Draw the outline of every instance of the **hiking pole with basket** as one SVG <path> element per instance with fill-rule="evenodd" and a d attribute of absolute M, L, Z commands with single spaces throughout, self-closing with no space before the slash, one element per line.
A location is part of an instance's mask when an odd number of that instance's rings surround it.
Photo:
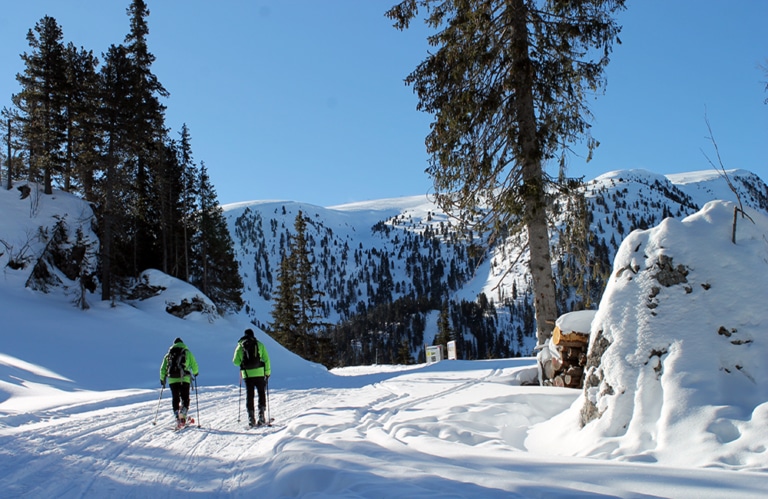
<path fill-rule="evenodd" d="M 198 390 L 197 377 L 196 375 L 193 377 L 195 394 L 197 413 L 197 428 L 201 428 L 199 412 L 199 407 Z"/>
<path fill-rule="evenodd" d="M 163 392 L 165 386 L 164 383 L 161 387 L 160 395 L 159 396 L 155 415 L 152 425 L 156 425 L 157 418 L 158 416 L 160 404 Z"/>

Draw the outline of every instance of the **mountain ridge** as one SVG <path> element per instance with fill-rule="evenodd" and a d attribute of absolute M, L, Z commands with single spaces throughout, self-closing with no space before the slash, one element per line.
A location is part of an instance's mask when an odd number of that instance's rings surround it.
<path fill-rule="evenodd" d="M 448 301 L 454 332 L 468 358 L 532 354 L 534 346 L 532 309 L 526 264 L 525 234 L 514 234 L 476 259 L 469 258 L 471 247 L 484 245 L 483 235 L 475 234 L 472 241 L 461 238 L 449 216 L 442 212 L 427 195 L 354 202 L 325 208 L 295 201 L 252 201 L 224 206 L 245 286 L 246 312 L 255 325 L 267 329 L 279 258 L 291 234 L 294 219 L 300 209 L 307 217 L 309 242 L 315 265 L 314 286 L 326 293 L 322 309 L 327 321 L 339 325 L 404 299 L 429 298 L 432 311 L 440 309 L 442 303 Z M 561 312 L 596 307 L 620 243 L 633 229 L 648 229 L 668 216 L 683 217 L 699 210 L 705 202 L 715 199 L 737 200 L 722 173 L 714 170 L 662 175 L 644 169 L 610 171 L 584 183 L 580 190 L 586 204 L 581 219 L 575 219 L 574 199 L 557 198 L 552 202 L 556 214 L 552 226 L 553 265 L 560 289 L 559 297 Z M 398 343 L 407 338 L 413 360 L 423 360 L 423 345 L 432 343 L 437 333 L 436 317 L 421 309 L 419 321 L 413 315 L 396 318 L 395 322 L 410 322 L 392 333 Z M 768 187 L 759 177 L 746 170 L 729 170 L 725 172 L 747 206 L 768 211 Z M 366 331 L 341 334 L 334 341 L 346 350 L 351 340 L 365 341 Z M 484 333 L 462 323 L 461 314 L 480 314 Z M 480 310 L 458 310 L 476 301 L 488 300 L 491 305 Z M 570 250 L 578 236 L 581 254 Z M 573 235 L 579 225 L 590 234 Z M 362 321 L 366 328 L 372 327 L 371 322 Z M 371 351 L 375 342 L 368 338 Z M 393 352 L 395 343 L 387 346 Z"/>

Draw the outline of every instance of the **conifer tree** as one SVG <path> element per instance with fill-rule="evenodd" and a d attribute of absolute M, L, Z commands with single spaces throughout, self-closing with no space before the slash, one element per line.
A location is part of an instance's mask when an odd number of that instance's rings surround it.
<path fill-rule="evenodd" d="M 165 144 L 156 166 L 152 170 L 152 209 L 156 211 L 159 222 L 159 231 L 155 246 L 156 253 L 155 257 L 160 263 L 160 267 L 165 273 L 189 281 L 189 276 L 184 270 L 180 250 L 182 230 L 182 220 L 181 197 L 184 191 L 182 167 L 180 163 L 179 143 L 169 139 Z"/>
<path fill-rule="evenodd" d="M 313 283 L 313 264 L 310 250 L 306 236 L 306 218 L 300 209 L 294 223 L 295 235 L 292 241 L 291 250 L 291 255 L 294 266 L 298 314 L 297 329 L 297 335 L 304 343 L 302 349 L 307 356 L 314 353 L 312 346 L 323 325 L 320 319 L 321 315 L 321 305 L 320 298 L 323 294 L 316 289 Z"/>
<path fill-rule="evenodd" d="M 452 333 L 451 333 L 449 313 L 449 304 L 448 300 L 445 300 L 441 309 L 438 321 L 438 332 L 434 340 L 434 345 L 443 345 L 443 352 L 447 352 L 447 344 L 451 339 Z"/>
<path fill-rule="evenodd" d="M 20 120 L 17 109 L 13 108 L 4 108 L 0 114 L 3 132 L 2 136 L 2 146 L 6 152 L 5 158 L 6 174 L 3 184 L 6 190 L 10 190 L 13 186 L 13 182 L 19 175 L 18 171 L 21 167 L 23 160 L 23 156 L 19 152 L 22 146 L 19 138 L 21 137 Z"/>
<path fill-rule="evenodd" d="M 24 72 L 15 76 L 23 89 L 13 97 L 14 104 L 19 108 L 22 125 L 22 138 L 27 150 L 29 165 L 29 180 L 39 182 L 41 172 L 45 194 L 52 194 L 52 180 L 55 172 L 61 171 L 63 167 L 62 151 L 65 131 L 63 104 L 66 81 L 66 64 L 64 47 L 62 43 L 63 33 L 55 19 L 45 15 L 27 35 L 27 39 L 32 51 L 21 56 L 25 64 Z"/>
<path fill-rule="evenodd" d="M 192 226 L 197 209 L 196 199 L 199 195 L 195 180 L 198 175 L 197 168 L 193 161 L 190 132 L 185 122 L 180 133 L 180 138 L 178 154 L 178 160 L 181 171 L 181 190 L 179 198 L 181 216 L 180 221 L 182 230 L 179 256 L 180 262 L 180 267 L 183 271 L 184 279 L 188 281 L 190 273 L 189 264 L 189 249 Z"/>
<path fill-rule="evenodd" d="M 128 132 L 132 118 L 131 112 L 132 88 L 126 75 L 132 70 L 124 47 L 112 45 L 105 56 L 105 62 L 100 71 L 101 86 L 99 112 L 99 120 L 104 136 L 104 149 L 101 161 L 100 180 L 96 186 L 96 197 L 98 201 L 100 215 L 99 226 L 102 300 L 109 300 L 113 298 L 113 275 L 127 275 L 119 270 L 118 264 L 122 259 L 116 243 L 125 226 L 124 205 L 132 178 L 125 169 L 124 159 L 130 149 Z"/>
<path fill-rule="evenodd" d="M 194 242 L 195 272 L 192 276 L 190 282 L 197 287 L 215 303 L 220 312 L 235 312 L 242 308 L 243 302 L 241 297 L 243 286 L 237 262 L 234 256 L 233 244 L 222 210 L 217 201 L 215 190 L 210 182 L 205 165 L 201 162 L 199 177 L 199 215 L 198 228 Z"/>
<path fill-rule="evenodd" d="M 296 284 L 294 276 L 294 266 L 291 253 L 283 251 L 277 277 L 277 284 L 272 314 L 272 321 L 270 325 L 270 329 L 275 339 L 284 346 L 292 350 L 298 346 L 293 342 L 298 328 L 298 314 L 296 292 Z"/>
<path fill-rule="evenodd" d="M 67 191 L 80 192 L 86 200 L 93 201 L 93 192 L 98 159 L 102 146 L 101 140 L 102 136 L 97 114 L 99 83 L 99 79 L 97 71 L 98 61 L 91 51 L 79 50 L 70 42 L 65 50 L 66 66 L 66 91 L 64 95 L 66 146 L 62 188 Z"/>
<path fill-rule="evenodd" d="M 535 299 L 537 338 L 541 345 L 550 335 L 557 313 L 555 286 L 552 273 L 547 220 L 547 185 L 550 180 L 544 166 L 572 142 L 588 134 L 586 97 L 604 84 L 602 74 L 608 62 L 611 47 L 620 30 L 611 16 L 624 7 L 624 0 L 585 0 L 569 2 L 557 0 L 482 0 L 471 2 L 448 0 L 404 0 L 387 12 L 397 28 L 406 29 L 421 9 L 427 10 L 426 24 L 439 31 L 428 39 L 436 49 L 405 79 L 419 96 L 418 108 L 435 116 L 426 144 L 431 157 L 427 171 L 433 178 L 437 202 L 444 210 L 457 214 L 462 220 L 498 235 L 520 223 L 527 229 L 530 254 L 529 266 Z M 596 142 L 589 138 L 590 153 Z"/>
<path fill-rule="evenodd" d="M 133 170 L 133 185 L 132 196 L 128 205 L 132 219 L 132 225 L 129 229 L 132 245 L 128 250 L 131 254 L 131 266 L 130 273 L 135 277 L 141 269 L 152 263 L 151 256 L 160 253 L 156 241 L 162 238 L 162 226 L 161 215 L 156 196 L 156 187 L 152 184 L 158 180 L 158 169 L 162 168 L 166 129 L 164 119 L 165 107 L 160 101 L 160 97 L 166 97 L 170 95 L 152 72 L 151 66 L 155 59 L 154 55 L 150 53 L 147 42 L 149 31 L 147 20 L 150 12 L 144 0 L 132 0 L 126 11 L 130 19 L 130 28 L 125 40 L 126 53 L 132 65 L 132 70 L 129 76 L 133 97 L 133 118 L 130 128 L 132 161 L 128 163 Z"/>
<path fill-rule="evenodd" d="M 321 320 L 321 293 L 314 288 L 311 252 L 306 235 L 306 216 L 299 210 L 294 222 L 294 235 L 287 240 L 288 250 L 282 257 L 278 278 L 279 282 L 272 314 L 273 320 L 271 326 L 277 337 L 282 338 L 281 343 L 295 353 L 309 360 L 319 361 L 321 356 L 327 357 L 327 353 L 320 352 L 321 336 L 326 325 Z"/>
<path fill-rule="evenodd" d="M 225 219 L 207 174 L 193 163 L 189 132 L 185 123 L 178 144 L 168 137 L 164 121 L 165 106 L 159 100 L 169 95 L 150 69 L 155 59 L 147 45 L 149 11 L 144 0 L 131 0 L 127 11 L 131 26 L 124 45 L 112 45 L 104 56 L 104 64 L 100 69 L 92 52 L 63 45 L 61 30 L 53 18 L 44 17 L 27 36 L 32 52 L 21 56 L 27 67 L 17 78 L 23 90 L 13 98 L 16 109 L 3 111 L 3 121 L 7 128 L 4 139 L 8 147 L 8 189 L 21 162 L 19 154 L 12 155 L 11 149 L 25 148 L 30 180 L 39 181 L 42 173 L 46 192 L 50 193 L 55 181 L 64 189 L 79 193 L 97 206 L 98 232 L 100 240 L 99 265 L 103 300 L 114 299 L 117 284 L 147 268 L 154 267 L 197 284 L 213 299 L 220 311 L 236 311 L 242 306 L 242 284 Z M 192 262 L 199 265 L 199 273 L 192 272 Z"/>
<path fill-rule="evenodd" d="M 149 30 L 147 20 L 150 12 L 144 0 L 132 0 L 127 12 L 130 18 L 130 30 L 125 39 L 127 55 L 133 64 L 134 70 L 131 76 L 134 89 L 134 113 L 135 153 L 140 156 L 150 153 L 154 143 L 162 140 L 165 134 L 164 112 L 166 108 L 158 98 L 170 96 L 167 91 L 152 72 L 151 67 L 155 59 L 154 55 L 149 52 L 147 41 Z"/>

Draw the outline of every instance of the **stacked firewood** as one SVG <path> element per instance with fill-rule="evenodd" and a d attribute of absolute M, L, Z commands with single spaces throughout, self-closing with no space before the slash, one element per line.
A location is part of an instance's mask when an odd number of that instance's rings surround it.
<path fill-rule="evenodd" d="M 565 333 L 555 326 L 552 337 L 549 342 L 547 355 L 539 355 L 540 367 L 542 371 L 542 384 L 561 387 L 578 388 L 583 387 L 583 375 L 586 362 L 589 339 L 589 334 L 575 331 Z"/>

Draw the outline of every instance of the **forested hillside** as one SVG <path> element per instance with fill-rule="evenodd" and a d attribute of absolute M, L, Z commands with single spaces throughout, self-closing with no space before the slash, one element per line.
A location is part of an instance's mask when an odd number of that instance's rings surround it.
<path fill-rule="evenodd" d="M 123 44 L 119 37 L 99 59 L 92 50 L 65 41 L 64 28 L 53 17 L 45 15 L 28 31 L 29 50 L 20 55 L 25 67 L 16 77 L 20 90 L 12 96 L 13 106 L 2 110 L 2 141 L 0 181 L 6 190 L 19 189 L 23 197 L 30 200 L 30 217 L 38 216 L 46 197 L 60 191 L 75 195 L 86 202 L 74 221 L 61 214 L 55 228 L 41 227 L 41 234 L 27 236 L 21 243 L 4 241 L 8 252 L 17 253 L 42 241 L 47 255 L 15 254 L 12 264 L 22 268 L 33 261 L 35 266 L 30 285 L 39 289 L 58 284 L 45 267 L 45 261 L 63 271 L 66 279 L 80 281 L 80 307 L 89 306 L 83 290 L 98 291 L 102 301 L 122 300 L 131 295 L 137 279 L 146 269 L 157 269 L 195 285 L 214 302 L 220 312 L 236 312 L 243 306 L 240 295 L 242 285 L 215 190 L 204 162 L 194 163 L 190 131 L 184 123 L 175 137 L 166 121 L 164 99 L 170 96 L 151 68 L 155 58 L 148 48 L 148 8 L 144 0 L 131 0 L 128 4 Z"/>
<path fill-rule="evenodd" d="M 470 359 L 530 355 L 536 343 L 530 283 L 527 275 L 525 233 L 510 231 L 501 243 L 488 247 L 484 234 L 460 235 L 454 222 L 424 196 L 350 204 L 329 208 L 279 201 L 241 203 L 224 207 L 244 285 L 245 312 L 256 325 L 270 332 L 279 268 L 295 231 L 295 220 L 300 211 L 305 222 L 306 242 L 311 261 L 311 281 L 318 297 L 315 335 L 333 346 L 320 349 L 318 342 L 301 354 L 329 365 L 424 361 L 424 345 L 456 339 L 460 358 Z M 610 172 L 584 184 L 569 196 L 552 196 L 553 263 L 557 281 L 560 313 L 597 306 L 609 276 L 614 255 L 624 237 L 633 230 L 650 228 L 666 217 L 682 218 L 697 211 L 711 199 L 737 200 L 723 176 L 714 171 L 664 176 L 640 170 Z M 768 211 L 768 187 L 757 176 L 742 170 L 727 172 L 744 205 Z"/>

